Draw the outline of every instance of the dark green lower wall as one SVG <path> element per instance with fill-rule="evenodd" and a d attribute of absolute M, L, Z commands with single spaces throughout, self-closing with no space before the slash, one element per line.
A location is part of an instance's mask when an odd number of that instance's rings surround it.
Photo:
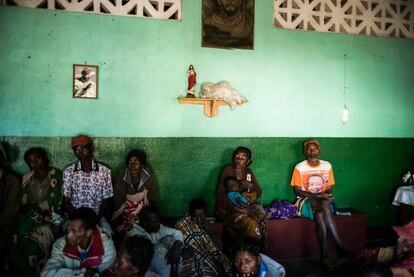
<path fill-rule="evenodd" d="M 185 213 L 187 204 L 192 197 L 202 196 L 208 201 L 210 215 L 212 214 L 215 201 L 215 190 L 221 166 L 231 162 L 233 148 L 241 145 L 249 147 L 253 152 L 253 169 L 263 190 L 263 200 L 266 205 L 274 199 L 294 200 L 294 194 L 289 184 L 292 171 L 296 163 L 302 160 L 301 145 L 305 138 L 96 138 L 95 158 L 111 166 L 114 176 L 124 165 L 124 158 L 127 152 L 134 148 L 142 148 L 147 152 L 149 164 L 158 179 L 162 212 L 164 216 L 178 216 Z M 414 168 L 414 138 L 401 139 L 389 138 L 320 138 L 322 154 L 322 159 L 330 161 L 333 165 L 336 182 L 334 189 L 334 195 L 339 207 L 351 207 L 364 212 L 368 215 L 368 226 L 374 226 L 394 224 L 396 208 L 391 205 L 394 190 L 400 183 L 400 178 L 403 172 Z M 64 137 L 1 137 L 9 146 L 13 160 L 12 167 L 21 174 L 28 170 L 21 156 L 28 148 L 36 146 L 47 148 L 50 154 L 53 166 L 63 168 L 75 160 L 70 147 L 70 138 Z"/>

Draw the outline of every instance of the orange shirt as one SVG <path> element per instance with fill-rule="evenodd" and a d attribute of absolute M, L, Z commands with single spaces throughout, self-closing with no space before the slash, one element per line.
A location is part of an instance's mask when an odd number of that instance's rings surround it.
<path fill-rule="evenodd" d="M 318 193 L 325 192 L 329 186 L 333 186 L 335 182 L 331 164 L 327 161 L 319 160 L 319 165 L 315 166 L 310 166 L 307 160 L 306 160 L 301 162 L 296 165 L 294 170 L 290 185 L 293 187 L 296 186 L 301 187 L 302 190 L 312 193 Z"/>

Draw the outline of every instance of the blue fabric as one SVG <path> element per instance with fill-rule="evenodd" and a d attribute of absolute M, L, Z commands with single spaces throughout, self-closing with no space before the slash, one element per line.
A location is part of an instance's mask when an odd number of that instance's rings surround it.
<path fill-rule="evenodd" d="M 261 262 L 258 276 L 261 277 L 265 277 L 268 271 L 268 269 L 265 263 L 263 262 Z"/>
<path fill-rule="evenodd" d="M 249 204 L 249 203 L 248 199 L 243 196 L 240 192 L 228 192 L 227 195 L 228 198 L 231 203 L 235 205 L 239 208 L 244 208 L 240 206 L 236 200 L 238 198 L 240 198 L 240 202 L 244 203 L 245 204 Z"/>
<path fill-rule="evenodd" d="M 80 260 L 83 261 L 87 258 L 89 257 L 89 251 L 84 251 L 86 252 L 78 252 Z"/>

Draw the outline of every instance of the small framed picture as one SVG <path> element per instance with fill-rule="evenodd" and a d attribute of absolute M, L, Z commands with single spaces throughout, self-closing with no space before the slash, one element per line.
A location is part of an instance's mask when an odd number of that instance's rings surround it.
<path fill-rule="evenodd" d="M 89 65 L 73 64 L 73 98 L 98 99 L 98 65 Z"/>

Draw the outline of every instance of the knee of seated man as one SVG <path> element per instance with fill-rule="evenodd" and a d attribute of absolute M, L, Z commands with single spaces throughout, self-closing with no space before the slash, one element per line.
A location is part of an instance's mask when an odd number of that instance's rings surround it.
<path fill-rule="evenodd" d="M 321 206 L 323 210 L 331 211 L 330 210 L 330 205 L 331 201 L 329 199 L 323 198 L 321 200 Z"/>
<path fill-rule="evenodd" d="M 330 201 L 328 199 L 322 198 L 314 198 L 314 202 L 313 206 L 317 209 L 315 210 L 323 210 L 330 209 Z"/>

